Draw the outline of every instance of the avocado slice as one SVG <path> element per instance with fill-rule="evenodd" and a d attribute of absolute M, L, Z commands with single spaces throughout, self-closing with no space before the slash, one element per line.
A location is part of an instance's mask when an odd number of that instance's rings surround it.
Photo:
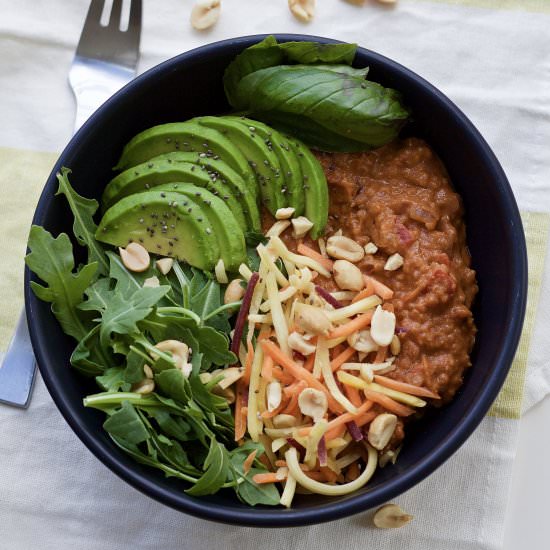
<path fill-rule="evenodd" d="M 288 139 L 276 130 L 261 122 L 247 118 L 234 116 L 225 116 L 224 119 L 234 120 L 236 122 L 249 128 L 254 128 L 256 135 L 262 139 L 269 149 L 273 150 L 279 160 L 282 174 L 282 180 L 277 180 L 277 192 L 281 192 L 283 205 L 295 208 L 295 216 L 301 216 L 304 210 L 304 202 L 303 179 L 301 167 L 295 152 L 290 147 L 288 143 Z"/>
<path fill-rule="evenodd" d="M 96 232 L 96 240 L 117 246 L 125 246 L 132 241 L 139 242 L 150 252 L 184 260 L 191 265 L 204 270 L 212 270 L 220 256 L 220 249 L 217 238 L 205 212 L 198 203 L 177 193 L 152 190 L 124 197 L 108 210 L 103 217 Z"/>
<path fill-rule="evenodd" d="M 214 159 L 210 157 L 202 158 L 197 153 L 185 152 L 171 152 L 150 159 L 150 163 L 159 160 L 165 160 L 177 163 L 182 162 L 187 162 L 194 163 L 214 181 L 219 181 L 230 186 L 233 195 L 240 203 L 250 229 L 257 232 L 261 231 L 261 219 L 257 201 L 256 189 L 256 185 L 251 186 L 236 172 L 225 162 L 220 159 Z M 251 170 L 250 177 L 254 180 L 254 175 Z"/>
<path fill-rule="evenodd" d="M 227 203 L 243 231 L 247 231 L 249 228 L 240 203 L 234 196 L 230 186 L 218 178 L 211 178 L 207 172 L 196 165 L 188 162 L 174 162 L 170 159 L 156 160 L 151 160 L 126 170 L 111 180 L 105 189 L 102 198 L 102 206 L 105 211 L 116 202 L 122 198 L 131 194 L 141 192 L 166 183 L 175 182 L 188 182 L 207 189 L 215 195 L 222 197 Z"/>
<path fill-rule="evenodd" d="M 222 159 L 244 178 L 250 185 L 254 185 L 250 167 L 245 157 L 237 147 L 226 137 L 219 132 L 199 124 L 192 120 L 184 122 L 168 123 L 152 127 L 138 134 L 124 147 L 123 152 L 114 170 L 124 170 L 162 154 L 177 151 L 195 152 L 202 158 Z"/>
<path fill-rule="evenodd" d="M 261 137 L 257 136 L 253 126 L 247 127 L 226 117 L 203 116 L 191 120 L 200 125 L 219 132 L 229 139 L 235 146 L 239 148 L 256 174 L 256 180 L 264 206 L 273 214 L 283 205 L 283 197 L 279 190 L 283 187 L 277 182 L 282 180 L 281 167 L 276 154 L 269 148 Z"/>
<path fill-rule="evenodd" d="M 289 146 L 295 153 L 302 169 L 303 185 L 303 189 L 305 201 L 305 206 L 304 215 L 314 224 L 310 231 L 310 236 L 315 239 L 319 237 L 323 234 L 328 218 L 328 204 L 329 200 L 328 191 L 328 186 L 325 174 L 320 163 L 305 144 L 295 138 L 287 137 Z"/>
<path fill-rule="evenodd" d="M 181 183 L 169 183 L 158 186 L 155 190 L 179 194 L 198 204 L 204 212 L 213 232 L 217 238 L 220 250 L 220 255 L 224 262 L 225 268 L 229 271 L 236 271 L 241 263 L 247 263 L 246 248 L 244 234 L 231 210 L 226 202 L 206 189 L 192 184 L 179 182 Z"/>

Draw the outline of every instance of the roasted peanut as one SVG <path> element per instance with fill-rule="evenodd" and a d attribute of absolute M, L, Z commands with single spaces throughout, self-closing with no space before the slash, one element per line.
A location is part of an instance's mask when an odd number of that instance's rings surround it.
<path fill-rule="evenodd" d="M 368 433 L 368 441 L 375 449 L 380 450 L 384 449 L 391 439 L 395 430 L 397 423 L 397 416 L 389 413 L 382 413 L 375 417 L 373 421 L 371 422 Z"/>
<path fill-rule="evenodd" d="M 131 390 L 133 392 L 141 394 L 147 394 L 153 392 L 155 388 L 155 384 L 154 381 L 148 378 L 146 378 L 132 385 Z"/>
<path fill-rule="evenodd" d="M 365 282 L 361 271 L 357 266 L 346 260 L 336 260 L 333 265 L 333 275 L 336 283 L 341 290 L 348 290 L 359 291 L 364 288 Z"/>
<path fill-rule="evenodd" d="M 273 381 L 268 384 L 266 388 L 267 406 L 268 411 L 271 412 L 275 410 L 281 403 L 282 397 L 282 390 L 280 382 L 277 381 Z"/>
<path fill-rule="evenodd" d="M 220 0 L 199 0 L 194 6 L 191 12 L 190 20 L 193 27 L 198 30 L 204 30 L 214 25 L 218 21 L 221 10 L 221 4 Z"/>
<path fill-rule="evenodd" d="M 313 227 L 313 223 L 307 218 L 303 216 L 299 216 L 298 218 L 293 218 L 291 221 L 293 228 L 293 237 L 297 238 L 301 237 L 307 234 L 308 231 Z"/>
<path fill-rule="evenodd" d="M 404 261 L 402 256 L 398 253 L 396 253 L 390 256 L 389 256 L 385 264 L 384 269 L 388 271 L 394 271 L 398 269 L 403 266 Z"/>
<path fill-rule="evenodd" d="M 332 236 L 327 239 L 326 249 L 327 253 L 332 257 L 337 259 L 346 260 L 353 263 L 357 263 L 364 257 L 365 253 L 363 247 L 353 240 L 344 236 Z"/>
<path fill-rule="evenodd" d="M 157 260 L 155 264 L 157 268 L 163 275 L 167 275 L 169 273 L 173 266 L 174 260 L 173 258 L 164 258 Z"/>
<path fill-rule="evenodd" d="M 276 212 L 274 217 L 278 220 L 286 220 L 291 218 L 295 212 L 295 208 L 291 207 L 287 207 L 283 208 L 279 208 Z"/>
<path fill-rule="evenodd" d="M 134 272 L 142 272 L 147 270 L 150 265 L 150 256 L 148 251 L 139 243 L 132 242 L 125 248 L 120 247 L 119 251 L 122 262 L 127 269 Z"/>
<path fill-rule="evenodd" d="M 371 321 L 371 328 L 370 333 L 373 340 L 380 346 L 386 346 L 391 344 L 394 335 L 396 320 L 395 314 L 392 312 L 384 310 L 381 306 L 377 306 Z"/>
<path fill-rule="evenodd" d="M 324 392 L 313 388 L 305 388 L 300 394 L 298 398 L 298 405 L 301 413 L 312 418 L 314 422 L 321 420 L 327 411 L 328 405 L 327 397 Z"/>
<path fill-rule="evenodd" d="M 373 516 L 374 525 L 379 528 L 398 528 L 404 526 L 413 519 L 413 516 L 405 513 L 400 507 L 394 504 L 386 504 L 378 509 Z"/>
<path fill-rule="evenodd" d="M 224 304 L 232 303 L 237 302 L 243 298 L 245 292 L 245 288 L 241 284 L 243 279 L 235 279 L 230 282 L 226 288 L 224 295 Z"/>
<path fill-rule="evenodd" d="M 145 279 L 144 284 L 143 282 L 143 287 L 150 287 L 154 288 L 160 286 L 160 282 L 158 278 L 159 277 L 153 276 L 152 277 Z"/>
<path fill-rule="evenodd" d="M 315 352 L 316 346 L 310 343 L 300 334 L 296 332 L 292 332 L 288 338 L 288 344 L 290 348 L 297 351 L 303 355 L 306 356 L 310 355 Z"/>
<path fill-rule="evenodd" d="M 358 351 L 364 353 L 369 353 L 373 351 L 377 351 L 379 347 L 377 343 L 373 340 L 369 330 L 365 329 L 354 333 L 347 338 L 349 345 Z"/>
<path fill-rule="evenodd" d="M 314 16 L 315 10 L 315 0 L 288 0 L 289 9 L 293 14 L 296 18 L 302 22 L 308 22 L 312 20 Z"/>
<path fill-rule="evenodd" d="M 300 304 L 296 306 L 296 314 L 295 321 L 298 327 L 302 329 L 305 332 L 316 334 L 326 335 L 332 328 L 332 324 L 324 311 L 320 308 L 305 304 Z"/>

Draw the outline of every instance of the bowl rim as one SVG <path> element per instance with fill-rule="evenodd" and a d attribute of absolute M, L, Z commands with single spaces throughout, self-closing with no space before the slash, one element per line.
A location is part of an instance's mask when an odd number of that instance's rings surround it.
<path fill-rule="evenodd" d="M 37 300 L 30 287 L 31 273 L 25 266 L 25 302 L 30 335 L 37 362 L 46 386 L 56 405 L 71 428 L 92 453 L 116 474 L 132 486 L 152 498 L 175 509 L 203 519 L 254 527 L 280 527 L 303 526 L 331 521 L 365 511 L 381 504 L 411 488 L 432 473 L 464 443 L 484 417 L 498 393 L 509 371 L 521 334 L 527 299 L 527 249 L 519 212 L 511 187 L 501 166 L 491 148 L 470 120 L 451 100 L 426 80 L 404 66 L 369 49 L 358 47 L 358 52 L 368 55 L 373 61 L 387 66 L 414 81 L 449 111 L 483 154 L 486 162 L 498 183 L 502 203 L 511 225 L 513 278 L 515 285 L 511 308 L 517 312 L 510 322 L 504 346 L 500 349 L 489 381 L 479 392 L 476 402 L 458 422 L 439 445 L 433 448 L 427 457 L 378 488 L 351 496 L 344 501 L 335 501 L 305 509 L 255 508 L 236 508 L 216 504 L 164 488 L 123 463 L 119 454 L 81 426 L 78 420 L 78 412 L 65 397 L 63 387 L 55 382 L 50 374 L 52 367 L 46 359 L 44 342 L 34 319 L 33 310 Z M 88 132 L 100 118 L 116 109 L 118 104 L 128 92 L 140 87 L 142 83 L 170 71 L 199 56 L 212 56 L 227 46 L 240 45 L 244 48 L 265 38 L 270 34 L 258 34 L 232 38 L 207 44 L 175 56 L 151 68 L 121 89 L 96 110 L 63 150 L 50 175 L 39 200 L 32 223 L 42 225 L 48 204 L 55 191 L 56 174 L 66 159 L 74 155 L 79 147 L 80 137 Z M 283 41 L 298 41 L 311 40 L 327 43 L 342 43 L 338 40 L 304 34 L 273 33 L 277 39 Z"/>

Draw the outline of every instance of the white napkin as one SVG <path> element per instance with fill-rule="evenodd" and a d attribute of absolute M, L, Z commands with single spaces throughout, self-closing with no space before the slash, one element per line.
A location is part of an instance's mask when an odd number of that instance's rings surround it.
<path fill-rule="evenodd" d="M 395 501 L 416 517 L 406 528 L 389 532 L 372 529 L 369 513 L 319 526 L 279 530 L 260 530 L 207 523 L 174 511 L 138 493 L 111 473 L 78 440 L 58 412 L 39 377 L 28 412 L 0 406 L 0 548 L 14 550 L 74 548 L 96 550 L 172 548 L 204 550 L 224 545 L 227 549 L 252 550 L 261 545 L 271 548 L 366 548 L 477 550 L 501 548 L 506 505 L 520 421 L 488 416 L 464 446 L 437 472 Z M 492 10 L 475 7 L 475 0 L 466 7 L 442 2 L 401 1 L 394 9 L 372 4 L 360 8 L 338 0 L 318 1 L 315 20 L 309 25 L 300 24 L 289 14 L 285 0 L 222 0 L 222 17 L 214 29 L 203 34 L 192 30 L 188 22 L 192 1 L 145 1 L 141 71 L 176 54 L 208 42 L 240 35 L 275 32 L 309 33 L 355 42 L 388 56 L 421 74 L 454 100 L 476 124 L 500 158 L 522 210 L 550 211 L 550 188 L 547 184 L 550 162 L 547 147 L 550 142 L 550 55 L 549 15 L 540 1 L 528 0 L 529 7 L 543 11 Z M 61 151 L 70 137 L 74 119 L 74 103 L 66 78 L 89 2 L 82 0 L 18 1 L 0 0 L 0 145 L 21 149 Z M 550 275 L 547 269 L 530 348 L 525 406 L 538 402 L 550 391 L 550 376 L 545 366 L 550 350 L 550 342 L 542 327 L 549 325 Z M 511 0 L 506 5 L 521 5 Z"/>

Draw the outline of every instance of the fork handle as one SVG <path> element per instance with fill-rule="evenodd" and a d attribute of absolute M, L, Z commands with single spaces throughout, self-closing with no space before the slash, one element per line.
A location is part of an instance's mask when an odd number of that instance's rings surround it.
<path fill-rule="evenodd" d="M 80 128 L 93 112 L 116 92 L 130 81 L 136 75 L 133 70 L 103 62 L 80 58 L 77 65 L 73 65 L 69 78 L 77 103 L 74 133 Z M 97 71 L 99 64 L 103 72 Z"/>

